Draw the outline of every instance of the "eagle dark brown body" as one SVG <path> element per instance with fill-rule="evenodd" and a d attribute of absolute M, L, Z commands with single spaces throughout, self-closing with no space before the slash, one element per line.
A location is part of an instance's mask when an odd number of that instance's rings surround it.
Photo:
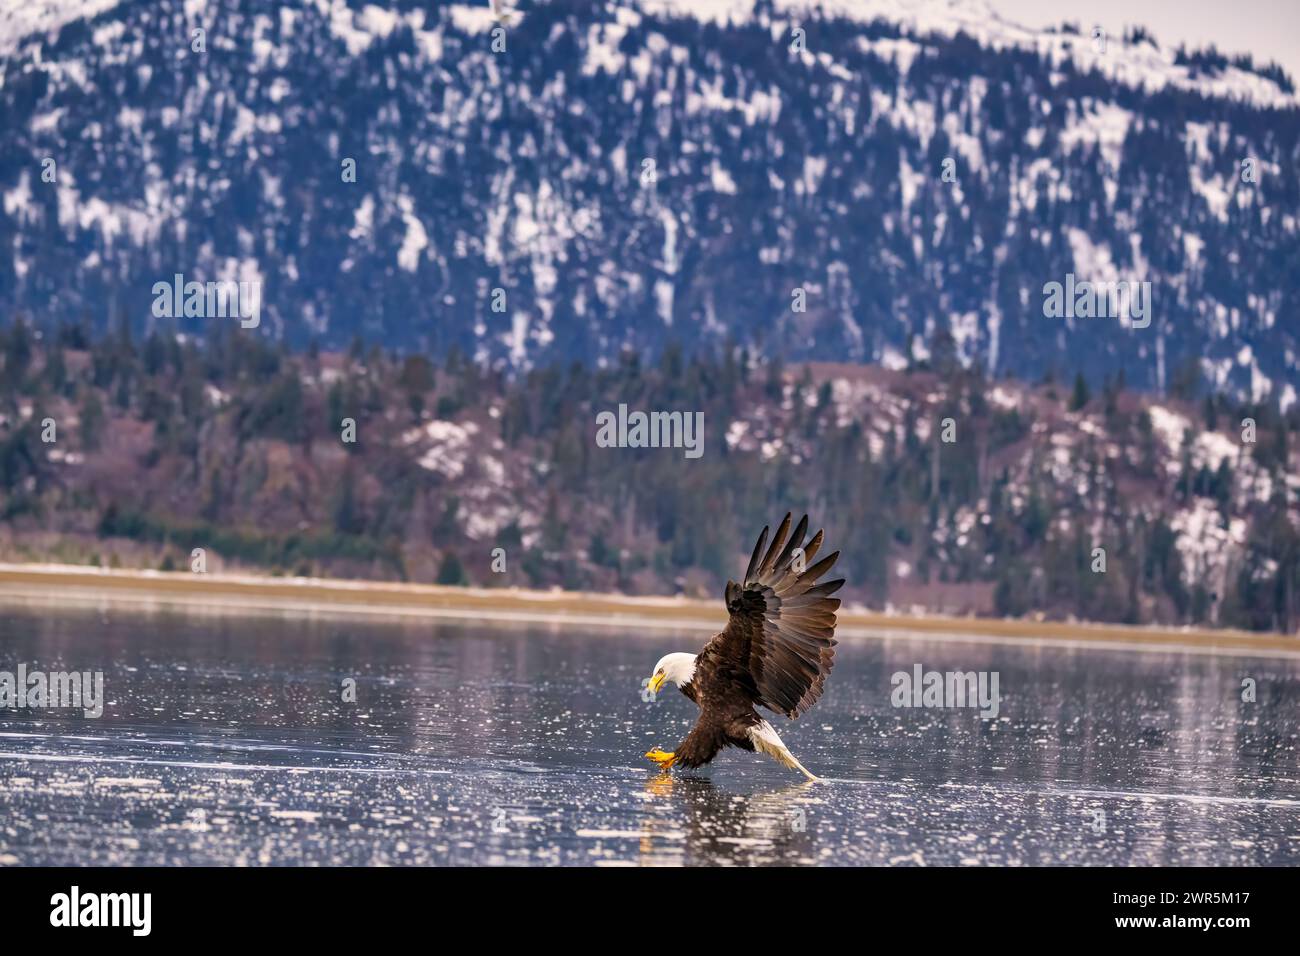
<path fill-rule="evenodd" d="M 786 749 L 770 724 L 754 710 L 758 705 L 795 719 L 819 700 L 833 663 L 835 640 L 833 636 L 839 600 L 830 596 L 844 584 L 843 579 L 817 583 L 838 558 L 838 551 L 812 565 L 824 537 L 819 530 L 805 546 L 806 515 L 790 535 L 791 515 L 787 514 L 766 549 L 769 528 L 765 528 L 757 541 L 742 584 L 728 581 L 725 596 L 730 618 L 726 627 L 688 664 L 689 655 L 669 655 L 661 661 L 649 683 L 657 690 L 665 680 L 676 680 L 683 693 L 701 708 L 698 722 L 674 752 L 651 751 L 648 755 L 666 769 L 676 763 L 693 769 L 709 762 L 725 746 L 762 751 L 812 777 Z"/>

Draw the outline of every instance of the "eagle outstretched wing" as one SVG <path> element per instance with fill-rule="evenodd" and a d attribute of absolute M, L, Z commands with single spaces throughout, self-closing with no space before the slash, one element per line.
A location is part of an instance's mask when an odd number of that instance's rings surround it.
<path fill-rule="evenodd" d="M 838 551 L 815 563 L 811 563 L 824 541 L 820 529 L 805 546 L 803 542 L 809 521 L 805 514 L 790 537 L 791 514 L 786 514 L 765 553 L 769 528 L 765 527 L 756 544 L 742 583 L 728 582 L 725 599 L 731 616 L 725 629 L 711 643 L 711 648 L 722 658 L 749 672 L 757 692 L 755 703 L 794 719 L 806 711 L 820 698 L 827 677 L 833 665 L 835 622 L 840 600 L 830 596 L 844 584 L 843 579 L 817 583 L 839 557 Z"/>

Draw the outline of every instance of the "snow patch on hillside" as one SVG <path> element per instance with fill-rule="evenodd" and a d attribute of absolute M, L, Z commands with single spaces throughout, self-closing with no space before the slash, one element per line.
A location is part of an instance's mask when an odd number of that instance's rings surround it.
<path fill-rule="evenodd" d="M 436 419 L 427 423 L 424 427 L 411 430 L 403 436 L 403 443 L 409 445 L 427 441 L 430 445 L 418 461 L 420 467 L 453 479 L 464 474 L 470 450 L 471 438 L 479 432 L 478 426 L 471 422 L 462 424 L 446 420 Z"/>
<path fill-rule="evenodd" d="M 88 19 L 118 6 L 123 0 L 36 0 L 36 2 L 12 3 L 6 5 L 8 9 L 0 9 L 0 55 L 7 54 L 16 49 L 24 39 L 35 34 L 47 35 L 54 34 L 66 24 L 79 19 Z"/>
<path fill-rule="evenodd" d="M 962 32 L 990 49 L 1032 49 L 1058 65 L 1070 59 L 1081 73 L 1093 70 L 1131 87 L 1152 92 L 1168 87 L 1195 90 L 1208 97 L 1239 100 L 1262 106 L 1293 108 L 1300 106 L 1300 95 L 1287 93 L 1271 80 L 1231 66 L 1212 76 L 1196 75 L 1186 66 L 1176 64 L 1174 47 L 1158 48 L 1147 42 L 1124 44 L 1122 36 L 1107 37 L 1102 45 L 1087 32 L 1079 35 L 1035 30 L 1002 18 L 986 0 L 772 0 L 775 13 L 795 24 L 808 17 L 841 18 L 861 22 L 886 21 L 911 34 L 950 37 Z M 755 0 L 638 0 L 637 5 L 649 13 L 694 18 L 723 25 L 748 23 L 754 16 Z M 914 51 L 902 54 L 909 64 Z"/>

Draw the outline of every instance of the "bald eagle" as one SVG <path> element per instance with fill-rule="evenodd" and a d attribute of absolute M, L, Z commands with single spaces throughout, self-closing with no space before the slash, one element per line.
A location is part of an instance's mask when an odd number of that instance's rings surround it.
<path fill-rule="evenodd" d="M 672 753 L 655 748 L 645 755 L 666 771 L 676 764 L 690 768 L 702 767 L 726 746 L 764 753 L 816 780 L 788 750 L 770 723 L 754 710 L 757 705 L 795 719 L 819 700 L 833 662 L 835 642 L 833 635 L 840 600 L 831 597 L 844 583 L 843 578 L 818 584 L 818 579 L 834 565 L 838 551 L 811 565 L 824 540 L 820 529 L 805 546 L 808 519 L 805 514 L 787 541 L 792 515 L 787 514 L 766 549 L 769 527 L 763 527 L 741 584 L 728 580 L 724 598 L 730 616 L 727 626 L 697 654 L 673 653 L 660 659 L 646 685 L 655 693 L 670 680 L 701 709 L 696 725 Z"/>

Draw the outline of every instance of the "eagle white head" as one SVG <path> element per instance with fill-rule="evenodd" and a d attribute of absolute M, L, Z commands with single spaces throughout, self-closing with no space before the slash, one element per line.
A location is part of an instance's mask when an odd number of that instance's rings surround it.
<path fill-rule="evenodd" d="M 655 666 L 653 673 L 648 682 L 648 686 L 652 692 L 657 693 L 666 681 L 670 681 L 680 687 L 690 683 L 694 676 L 696 660 L 696 655 L 685 653 L 670 653 L 661 658 Z"/>

